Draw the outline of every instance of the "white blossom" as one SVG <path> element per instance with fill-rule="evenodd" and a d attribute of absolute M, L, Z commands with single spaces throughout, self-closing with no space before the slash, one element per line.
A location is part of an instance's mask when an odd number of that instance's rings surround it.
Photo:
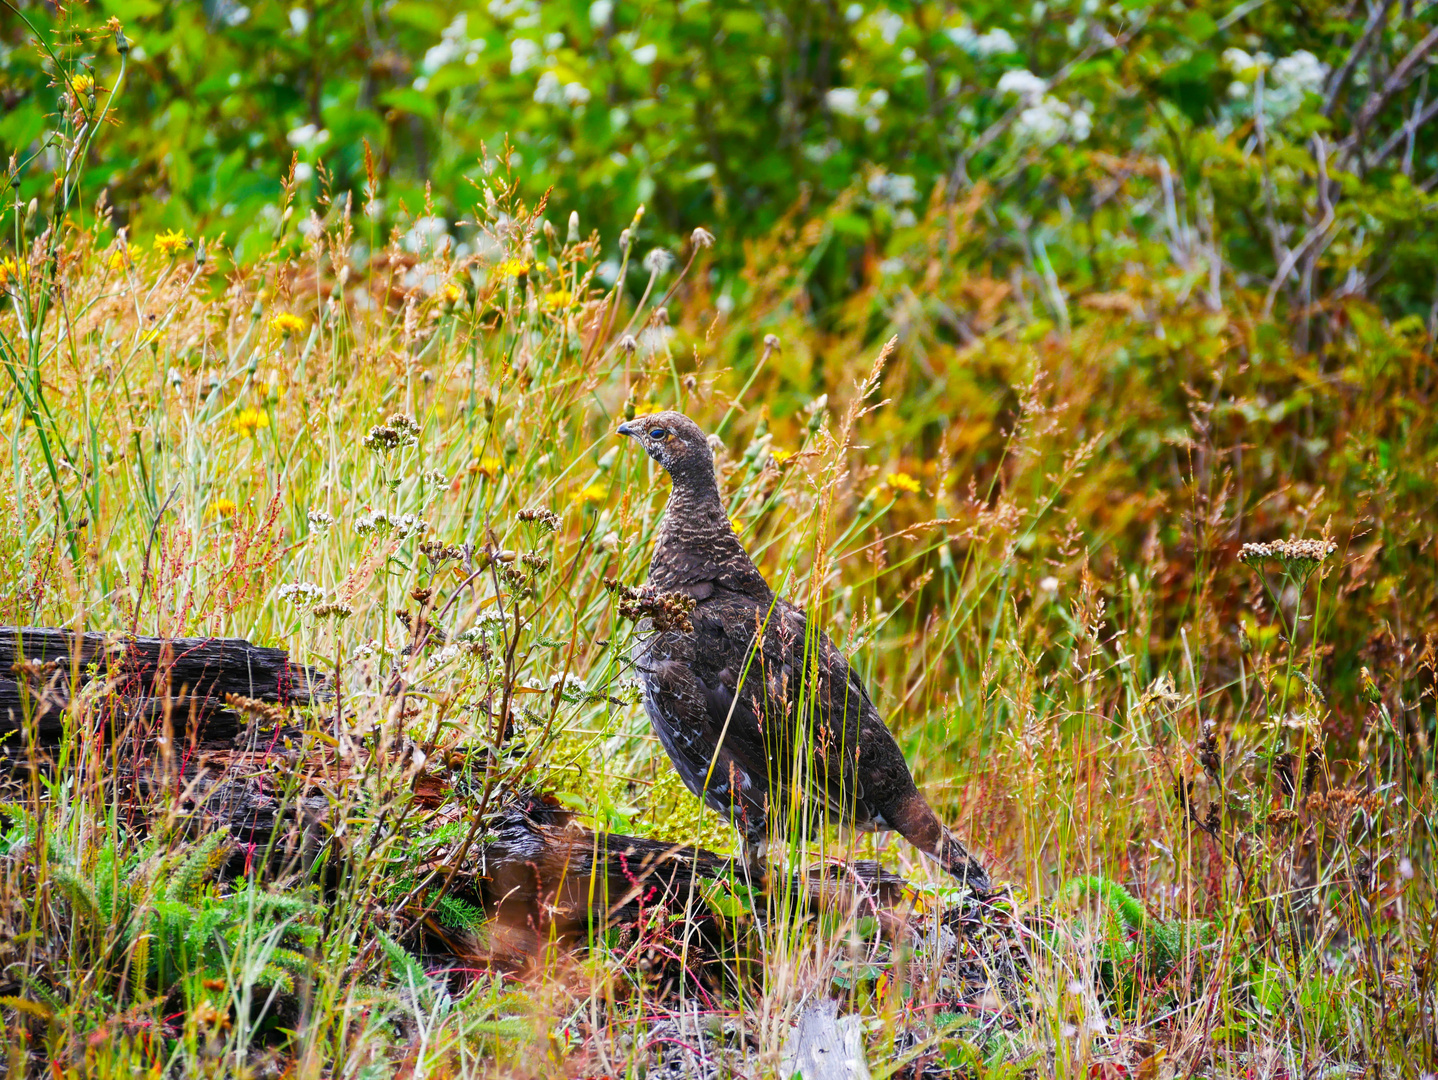
<path fill-rule="evenodd" d="M 388 531 L 391 526 L 388 516 L 381 511 L 374 511 L 356 517 L 354 524 L 355 533 L 362 537 Z"/>
<path fill-rule="evenodd" d="M 860 100 L 859 93 L 856 89 L 848 87 L 836 87 L 827 91 L 825 95 L 825 104 L 830 111 L 838 115 L 850 117 L 859 115 L 860 109 Z"/>
<path fill-rule="evenodd" d="M 1047 89 L 1047 81 L 1025 69 L 1014 69 L 1002 74 L 996 87 L 999 93 L 1018 97 L 1031 103 L 1035 103 L 1042 99 Z"/>
<path fill-rule="evenodd" d="M 898 205 L 914 201 L 917 197 L 917 184 L 913 175 L 901 174 L 891 174 L 880 171 L 873 174 L 868 181 L 868 190 L 873 197 Z"/>
<path fill-rule="evenodd" d="M 288 142 L 295 147 L 308 150 L 317 148 L 329 140 L 330 134 L 327 129 L 318 128 L 315 124 L 309 123 L 289 131 L 286 137 Z"/>
<path fill-rule="evenodd" d="M 1277 60 L 1272 66 L 1270 74 L 1275 86 L 1285 87 L 1304 92 L 1315 93 L 1320 91 L 1327 76 L 1328 68 L 1307 50 L 1299 50 L 1289 56 Z"/>
<path fill-rule="evenodd" d="M 511 75 L 517 76 L 530 68 L 539 58 L 541 51 L 539 44 L 532 40 L 525 38 L 516 38 L 511 41 L 511 58 L 510 69 Z"/>
<path fill-rule="evenodd" d="M 968 26 L 946 28 L 945 34 L 953 44 L 968 54 L 977 58 L 984 59 L 994 56 L 1011 54 L 1017 51 L 1017 44 L 1007 30 L 996 28 L 980 35 Z"/>
<path fill-rule="evenodd" d="M 318 586 L 309 582 L 301 582 L 282 585 L 277 591 L 277 597 L 282 600 L 288 601 L 299 606 L 312 606 L 320 602 L 323 597 L 323 590 Z"/>

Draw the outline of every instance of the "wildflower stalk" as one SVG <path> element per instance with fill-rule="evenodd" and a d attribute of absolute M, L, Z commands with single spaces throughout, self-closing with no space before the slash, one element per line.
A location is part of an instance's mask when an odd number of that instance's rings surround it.
<path fill-rule="evenodd" d="M 54 270 L 61 225 L 78 190 L 77 163 L 84 161 L 96 133 L 101 129 L 125 79 L 129 50 L 126 42 L 120 50 L 120 70 L 98 118 L 84 122 L 64 160 L 60 178 L 59 198 L 52 210 L 44 259 L 36 275 L 39 279 L 39 292 L 31 298 L 27 274 L 25 287 L 15 289 L 11 299 L 27 342 L 27 369 L 24 380 L 19 373 L 20 362 L 13 344 L 0 334 L 5 368 L 24 405 L 24 411 L 33 424 L 54 489 L 57 506 L 64 522 L 65 540 L 72 562 L 80 561 L 78 531 L 65 495 L 51 441 L 52 435 L 66 461 L 73 457 L 60 434 L 45 396 L 41 372 L 41 332 L 47 317 L 54 285 Z M 9 0 L 0 0 L 4 6 L 18 16 L 32 33 L 32 38 L 49 56 L 72 94 L 76 93 L 62 61 L 30 19 Z M 15 227 L 17 260 L 24 258 L 24 235 L 17 202 Z M 124 42 L 123 33 L 115 23 L 118 44 Z M 7 174 L 5 188 L 0 195 L 7 194 L 10 180 Z M 92 493 L 90 500 L 93 512 L 98 510 Z M 35 303 L 27 313 L 29 299 Z"/>

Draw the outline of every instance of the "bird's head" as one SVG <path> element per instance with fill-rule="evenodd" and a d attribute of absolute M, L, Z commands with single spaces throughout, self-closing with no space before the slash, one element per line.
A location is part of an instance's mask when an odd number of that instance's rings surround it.
<path fill-rule="evenodd" d="M 678 412 L 665 411 L 645 416 L 639 416 L 619 426 L 616 433 L 633 438 L 674 478 L 713 476 L 713 454 L 705 434 L 693 421 Z"/>

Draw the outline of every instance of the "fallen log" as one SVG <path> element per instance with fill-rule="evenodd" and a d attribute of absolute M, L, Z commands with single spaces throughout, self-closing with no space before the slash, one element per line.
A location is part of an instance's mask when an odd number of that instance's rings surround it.
<path fill-rule="evenodd" d="M 254 873 L 257 858 L 267 858 L 270 869 L 307 867 L 328 844 L 330 873 L 350 855 L 339 836 L 345 809 L 335 798 L 371 751 L 351 746 L 347 760 L 322 740 L 309 759 L 268 732 L 263 740 L 235 742 L 270 705 L 307 705 L 331 690 L 314 670 L 292 664 L 284 649 L 258 647 L 239 639 L 157 639 L 40 628 L 0 627 L 0 745 L 13 764 L 54 748 L 65 733 L 158 735 L 165 720 L 198 750 L 180 760 L 163 754 L 127 754 L 111 777 L 135 826 L 144 828 L 145 808 L 165 797 L 195 833 L 224 829 L 232 839 L 229 874 Z M 659 979 L 675 975 L 681 959 L 697 972 L 717 960 L 734 961 L 747 926 L 779 911 L 843 912 L 897 927 L 906 883 L 869 862 L 816 867 L 764 888 L 752 888 L 736 861 L 701 848 L 585 829 L 557 801 L 531 791 L 515 791 L 486 810 L 480 843 L 439 853 L 428 887 L 416 892 L 402 915 L 414 928 L 409 944 L 449 952 L 467 961 L 523 968 L 561 951 L 580 950 L 603 934 L 637 950 L 634 959 Z M 456 798 L 448 783 L 427 772 L 414 775 L 416 805 L 433 812 L 432 821 L 473 821 L 474 805 Z M 445 927 L 433 916 L 441 885 L 447 894 L 484 910 L 487 922 L 476 934 Z M 285 717 L 277 710 L 265 719 L 267 729 Z M 276 768 L 299 781 L 278 784 Z"/>
<path fill-rule="evenodd" d="M 291 664 L 285 649 L 254 646 L 242 639 L 137 637 L 123 634 L 84 633 L 52 628 L 0 626 L 0 746 L 10 758 L 25 750 L 55 747 L 64 736 L 68 709 L 73 722 L 85 722 L 95 734 L 118 733 L 133 725 L 151 733 L 167 718 L 173 729 L 200 743 L 219 744 L 232 739 L 246 726 L 246 716 L 225 703 L 231 695 L 277 705 L 306 705 L 328 694 L 326 678 L 311 668 Z"/>

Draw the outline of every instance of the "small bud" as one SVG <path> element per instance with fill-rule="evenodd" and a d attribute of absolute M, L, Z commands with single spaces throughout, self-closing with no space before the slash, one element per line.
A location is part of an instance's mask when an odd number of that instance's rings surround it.
<path fill-rule="evenodd" d="M 1369 669 L 1365 666 L 1360 668 L 1360 685 L 1362 694 L 1365 700 L 1372 704 L 1378 704 L 1381 700 L 1381 693 Z"/>
<path fill-rule="evenodd" d="M 621 250 L 627 250 L 630 244 L 631 235 L 629 230 L 627 228 L 621 232 L 619 239 L 619 246 Z"/>
<path fill-rule="evenodd" d="M 557 246 L 557 231 L 549 220 L 545 219 L 543 222 L 542 230 L 548 244 L 552 247 Z"/>
<path fill-rule="evenodd" d="M 122 57 L 127 56 L 131 50 L 131 45 L 122 29 L 117 26 L 114 31 L 117 50 Z"/>
<path fill-rule="evenodd" d="M 201 237 L 196 246 L 194 256 L 194 263 L 197 268 L 203 267 L 206 261 L 207 255 L 207 250 L 205 241 Z"/>
<path fill-rule="evenodd" d="M 630 334 L 626 334 L 620 340 L 618 344 L 620 349 L 630 354 L 636 353 L 638 344 L 634 336 Z"/>
<path fill-rule="evenodd" d="M 766 351 L 776 351 L 781 349 L 781 342 L 777 335 L 771 333 L 764 336 L 763 343 Z"/>
<path fill-rule="evenodd" d="M 580 242 L 579 221 L 579 216 L 577 211 L 571 211 L 568 221 L 568 227 L 567 244 L 575 244 Z"/>
<path fill-rule="evenodd" d="M 33 223 L 37 214 L 38 208 L 38 198 L 32 198 L 27 207 L 24 220 L 24 228 L 28 230 Z"/>
<path fill-rule="evenodd" d="M 695 247 L 706 249 L 712 247 L 715 241 L 714 236 L 702 227 L 696 227 L 691 234 L 691 242 Z"/>
<path fill-rule="evenodd" d="M 652 315 L 652 320 L 655 326 L 667 326 L 669 323 L 669 313 L 667 307 L 661 307 L 655 309 Z"/>
<path fill-rule="evenodd" d="M 1238 642 L 1241 654 L 1246 656 L 1251 654 L 1253 650 L 1253 645 L 1244 625 L 1240 622 L 1236 628 Z"/>

